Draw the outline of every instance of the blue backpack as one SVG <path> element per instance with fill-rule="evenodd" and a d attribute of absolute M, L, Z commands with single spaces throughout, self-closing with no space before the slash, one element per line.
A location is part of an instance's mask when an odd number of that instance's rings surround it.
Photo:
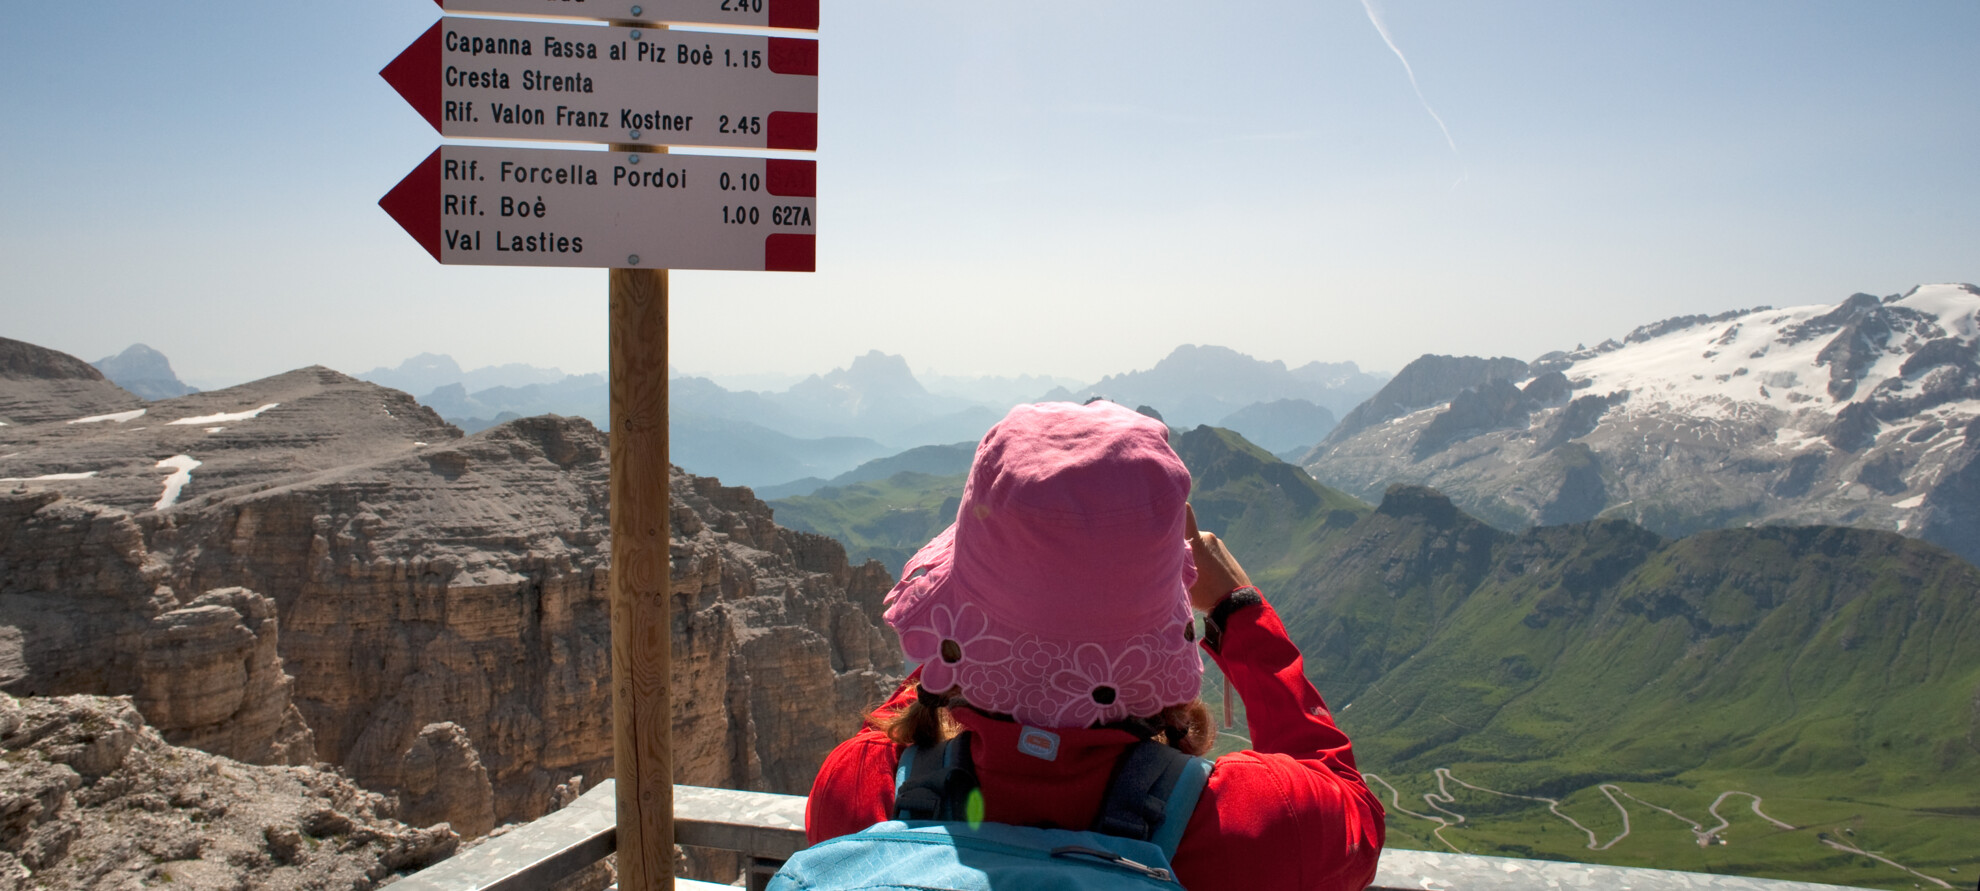
<path fill-rule="evenodd" d="M 970 795 L 978 786 L 968 753 L 969 733 L 935 745 L 904 750 L 897 776 L 896 818 L 856 833 L 827 840 L 795 854 L 768 883 L 768 891 L 987 891 L 993 889 L 1072 891 L 1079 889 L 1178 889 L 1170 862 L 1213 765 L 1151 740 L 1133 746 L 1110 779 L 1103 807 L 1092 828 L 1084 831 L 1006 825 L 965 819 Z"/>

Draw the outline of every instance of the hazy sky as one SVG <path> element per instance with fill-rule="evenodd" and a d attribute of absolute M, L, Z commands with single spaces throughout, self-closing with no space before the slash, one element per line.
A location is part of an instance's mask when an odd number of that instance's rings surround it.
<path fill-rule="evenodd" d="M 1856 290 L 1887 294 L 1924 282 L 1980 280 L 1980 2 L 1654 2 L 1389 0 L 1375 7 L 1422 94 L 1359 0 L 1218 3 L 823 0 L 818 273 L 675 272 L 672 364 L 699 373 L 823 372 L 873 348 L 944 373 L 1099 375 L 1148 367 L 1179 343 L 1215 343 L 1290 363 L 1349 360 L 1390 372 L 1423 352 L 1531 357 L 1680 313 L 1838 301 Z M 449 353 L 467 367 L 515 361 L 593 372 L 607 364 L 604 271 L 441 267 L 375 205 L 441 139 L 376 73 L 438 17 L 430 0 L 12 2 L 1 11 L 0 333 L 95 360 L 141 341 L 164 351 L 189 383 L 221 387 L 315 362 L 355 373 L 426 351 Z"/>

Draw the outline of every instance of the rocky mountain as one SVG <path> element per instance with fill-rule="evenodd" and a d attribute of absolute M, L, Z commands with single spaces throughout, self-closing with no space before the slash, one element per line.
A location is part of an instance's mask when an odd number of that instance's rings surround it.
<path fill-rule="evenodd" d="M 1469 512 L 1507 529 L 1608 517 L 1627 518 L 1669 537 L 1721 526 L 1763 523 L 1829 523 L 1905 532 L 1980 561 L 1980 530 L 1969 432 L 1980 413 L 1980 287 L 1930 284 L 1883 299 L 1859 293 L 1839 304 L 1745 310 L 1664 320 L 1593 348 L 1547 354 L 1533 362 L 1426 357 L 1415 362 L 1301 461 L 1317 478 L 1368 499 L 1397 482 L 1435 486 Z"/>
<path fill-rule="evenodd" d="M 1314 450 L 1323 454 L 1333 444 L 1349 438 L 1368 428 L 1430 406 L 1447 403 L 1464 390 L 1497 380 L 1519 380 L 1528 376 L 1528 365 L 1518 360 L 1504 357 L 1493 359 L 1426 355 L 1408 365 L 1365 402 L 1355 406 Z"/>
<path fill-rule="evenodd" d="M 425 820 L 448 820 L 465 833 L 541 813 L 573 775 L 602 779 L 611 769 L 606 438 L 583 419 L 523 418 L 466 438 L 405 394 L 313 367 L 226 390 L 164 400 L 110 419 L 74 424 L 75 407 L 41 423 L 0 427 L 0 691 L 17 695 L 128 694 L 168 739 L 263 763 L 329 761 Z M 875 621 L 890 578 L 879 566 L 851 567 L 836 542 L 775 527 L 768 508 L 742 490 L 675 472 L 673 530 L 676 773 L 682 782 L 801 792 L 826 752 L 900 672 L 899 649 Z"/>
<path fill-rule="evenodd" d="M 393 820 L 391 801 L 332 772 L 303 767 L 256 766 L 166 743 L 127 699 L 80 696 L 18 699 L 0 692 L 0 885 L 11 888 L 106 889 L 171 885 L 190 888 L 369 889 L 449 856 L 460 846 L 461 836 L 445 824 L 421 828 Z"/>
<path fill-rule="evenodd" d="M 1172 427 L 1187 429 L 1206 424 L 1214 424 L 1255 403 L 1267 403 L 1296 398 L 1322 407 L 1337 417 L 1361 402 L 1383 385 L 1384 376 L 1362 372 L 1354 363 L 1312 363 L 1289 369 L 1283 361 L 1262 361 L 1225 347 L 1183 345 L 1149 369 L 1108 376 L 1084 389 L 1048 394 L 1048 398 L 1063 398 L 1080 402 L 1097 395 L 1125 405 L 1147 405 L 1157 409 Z"/>
<path fill-rule="evenodd" d="M 72 356 L 20 341 L 0 337 L 0 426 L 17 426 L 56 420 L 68 420 L 132 410 L 143 406 L 143 400 L 113 383 L 94 367 Z"/>
<path fill-rule="evenodd" d="M 116 355 L 91 363 L 110 380 L 126 390 L 146 400 L 168 399 L 193 393 L 198 391 L 180 381 L 163 354 L 143 344 L 135 344 Z"/>

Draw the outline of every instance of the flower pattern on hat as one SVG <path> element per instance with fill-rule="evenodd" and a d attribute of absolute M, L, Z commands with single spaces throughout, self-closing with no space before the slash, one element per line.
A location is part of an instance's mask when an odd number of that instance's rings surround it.
<path fill-rule="evenodd" d="M 902 630 L 900 635 L 904 652 L 911 659 L 923 664 L 922 684 L 933 691 L 944 692 L 958 685 L 964 673 L 971 669 L 1001 664 L 1010 658 L 1012 647 L 1009 641 L 991 632 L 989 616 L 975 604 L 966 603 L 954 606 L 938 602 L 927 613 L 927 624 Z M 952 663 L 943 656 L 942 646 L 946 640 L 958 644 L 960 658 Z"/>
<path fill-rule="evenodd" d="M 1020 632 L 1009 639 L 997 633 L 988 615 L 971 603 L 955 607 L 939 602 L 926 612 L 924 621 L 902 629 L 901 638 L 907 657 L 922 664 L 922 685 L 941 692 L 958 686 L 971 705 L 988 712 L 1009 714 L 1021 722 L 1041 727 L 1084 727 L 1134 716 L 1152 716 L 1164 708 L 1194 699 L 1200 682 L 1201 658 L 1177 628 L 1139 635 L 1119 644 L 1082 643 L 1070 649 L 1059 642 Z M 944 640 L 955 641 L 962 658 L 952 664 L 941 656 Z M 1110 701 L 1102 703 L 1094 694 L 1102 686 L 1114 690 Z"/>

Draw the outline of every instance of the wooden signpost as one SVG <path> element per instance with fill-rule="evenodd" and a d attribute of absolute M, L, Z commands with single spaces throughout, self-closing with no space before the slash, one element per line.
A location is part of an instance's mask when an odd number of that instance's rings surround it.
<path fill-rule="evenodd" d="M 815 161 L 666 154 L 666 146 L 815 150 L 817 129 L 817 40 L 788 37 L 670 30 L 670 23 L 816 30 L 819 0 L 435 0 L 447 12 L 605 20 L 606 26 L 447 17 L 380 72 L 444 137 L 607 142 L 608 152 L 442 145 L 380 201 L 381 207 L 442 264 L 608 267 L 610 309 L 611 623 L 618 885 L 623 891 L 669 891 L 673 886 L 670 494 L 667 389 L 669 268 L 808 271 L 815 269 Z"/>

